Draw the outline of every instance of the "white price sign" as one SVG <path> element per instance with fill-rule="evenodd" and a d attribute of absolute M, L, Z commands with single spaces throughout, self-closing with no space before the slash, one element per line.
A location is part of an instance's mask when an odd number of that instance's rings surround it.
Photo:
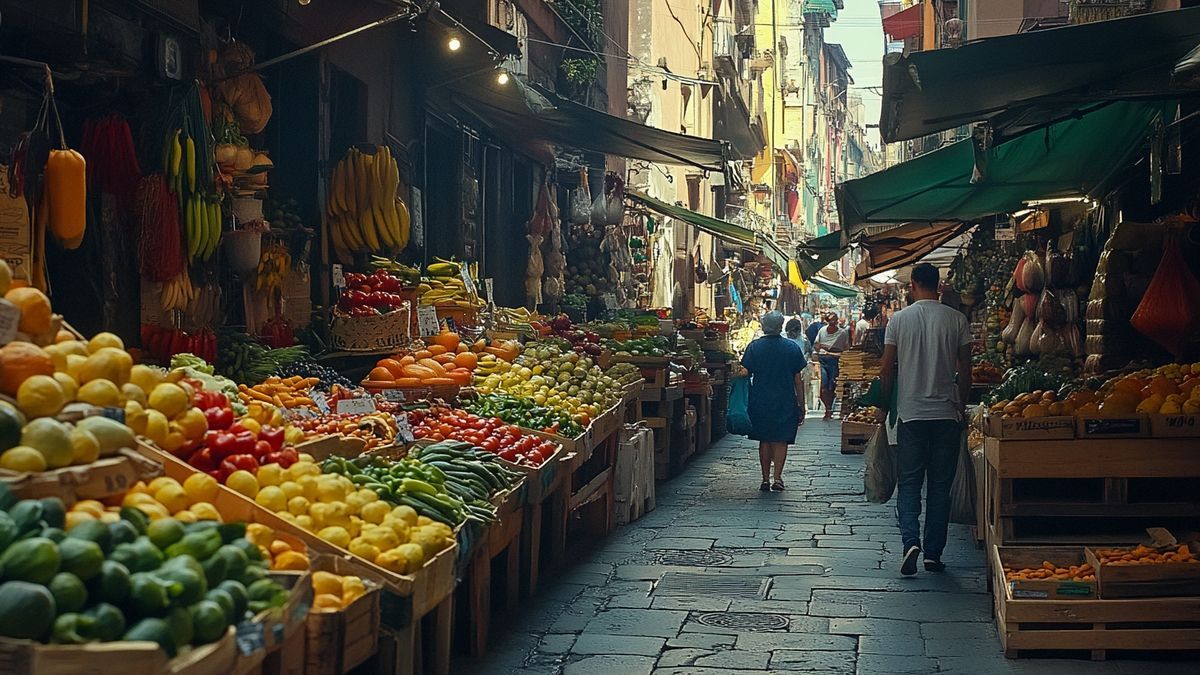
<path fill-rule="evenodd" d="M 494 295 L 494 278 L 486 278 L 484 282 L 488 301 L 494 303 L 495 300 Z"/>
<path fill-rule="evenodd" d="M 374 398 L 370 396 L 356 398 L 342 399 L 337 402 L 337 409 L 338 413 L 343 413 L 361 415 L 369 414 L 376 412 L 377 408 Z"/>
<path fill-rule="evenodd" d="M 403 441 L 407 443 L 413 442 L 415 439 L 408 417 L 407 413 L 398 413 L 393 416 L 397 425 L 397 436 Z"/>
<path fill-rule="evenodd" d="M 437 335 L 440 331 L 436 308 L 432 306 L 427 305 L 418 307 L 417 311 L 419 335 L 422 337 L 429 337 Z"/>
<path fill-rule="evenodd" d="M 342 264 L 333 264 L 331 274 L 334 287 L 340 289 L 345 289 L 347 285 Z"/>
<path fill-rule="evenodd" d="M 468 264 L 464 262 L 461 266 L 461 277 L 468 294 L 473 296 L 477 296 L 478 292 L 475 284 L 470 272 Z"/>
<path fill-rule="evenodd" d="M 387 389 L 382 392 L 384 400 L 389 402 L 402 403 L 407 401 L 405 391 L 398 389 Z"/>
<path fill-rule="evenodd" d="M 325 395 L 319 391 L 311 391 L 310 396 L 316 407 L 321 414 L 329 414 L 331 410 Z"/>
<path fill-rule="evenodd" d="M 605 305 L 608 310 L 614 310 L 618 308 L 618 305 L 616 297 L 613 293 L 606 293 L 602 295 L 602 299 Z"/>
<path fill-rule="evenodd" d="M 11 303 L 6 301 L 0 304 L 0 344 L 7 344 L 15 339 L 21 317 L 21 310 Z"/>

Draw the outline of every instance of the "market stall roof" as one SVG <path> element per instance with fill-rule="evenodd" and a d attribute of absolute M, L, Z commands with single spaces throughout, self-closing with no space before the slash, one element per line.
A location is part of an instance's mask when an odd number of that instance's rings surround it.
<path fill-rule="evenodd" d="M 819 275 L 811 278 L 810 280 L 817 288 L 821 292 L 827 293 L 837 298 L 851 298 L 856 297 L 863 292 L 856 287 L 845 285 Z"/>
<path fill-rule="evenodd" d="M 885 56 L 880 130 L 885 143 L 911 139 L 987 119 L 998 133 L 997 139 L 1075 115 L 1081 105 L 1124 99 L 1177 98 L 1183 93 L 1200 92 L 1200 79 L 1171 77 L 1176 64 L 1200 44 L 1200 6 L 985 39 L 954 48 Z M 894 20 L 906 13 L 902 12 L 884 21 Z"/>
<path fill-rule="evenodd" d="M 868 176 L 837 185 L 836 194 L 841 226 L 850 237 L 867 223 L 932 222 L 950 220 L 970 220 L 989 215 L 1019 210 L 1032 201 L 1101 196 L 1112 187 L 1122 170 L 1142 147 L 1149 129 L 1156 120 L 1167 122 L 1175 106 L 1167 102 L 1118 102 L 1100 105 L 1076 119 L 1065 120 L 982 150 L 975 139 L 967 139 Z"/>
<path fill-rule="evenodd" d="M 799 252 L 796 259 L 801 278 L 807 281 L 816 277 L 818 272 L 829 264 L 841 258 L 848 249 L 848 245 L 843 242 L 843 232 L 835 231 L 812 240 L 797 247 Z"/>
<path fill-rule="evenodd" d="M 786 252 L 776 244 L 774 240 L 765 236 L 759 235 L 758 240 L 758 246 L 764 256 L 769 260 L 784 273 L 788 272 L 790 258 Z"/>
<path fill-rule="evenodd" d="M 508 77 L 506 85 L 498 82 L 495 68 L 486 70 L 443 84 L 453 102 L 464 112 L 474 116 L 501 134 L 516 138 L 536 139 L 574 148 L 664 164 L 687 165 L 710 171 L 722 171 L 726 156 L 723 144 L 718 141 L 670 132 L 611 115 L 565 99 L 551 92 L 523 82 L 517 77 Z"/>
<path fill-rule="evenodd" d="M 864 255 L 854 271 L 856 281 L 873 277 L 878 274 L 898 269 L 925 259 L 930 254 L 969 228 L 970 224 L 957 221 L 945 221 L 933 223 L 910 223 L 873 235 L 860 238 L 857 242 L 863 249 Z"/>
<path fill-rule="evenodd" d="M 681 220 L 724 240 L 753 248 L 758 248 L 758 240 L 755 232 L 749 229 L 687 209 L 681 206 L 672 205 L 639 192 L 626 188 L 625 195 L 648 208 L 661 214 Z"/>
<path fill-rule="evenodd" d="M 766 145 L 766 140 L 759 117 L 751 115 L 739 92 L 722 87 L 722 94 L 714 121 L 714 137 L 720 140 L 728 141 L 731 159 L 748 160 L 755 158 Z"/>
<path fill-rule="evenodd" d="M 923 19 L 923 3 L 918 3 L 886 17 L 882 21 L 884 32 L 894 41 L 901 41 L 918 36 L 922 33 Z"/>

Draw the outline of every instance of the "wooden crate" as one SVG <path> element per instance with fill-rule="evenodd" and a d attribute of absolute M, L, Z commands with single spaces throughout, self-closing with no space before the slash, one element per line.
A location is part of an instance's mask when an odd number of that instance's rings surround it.
<path fill-rule="evenodd" d="M 865 452 L 867 445 L 878 429 L 879 425 L 854 422 L 841 422 L 841 454 L 861 454 Z"/>
<path fill-rule="evenodd" d="M 6 484 L 16 497 L 23 499 L 35 499 L 49 497 L 60 497 L 68 507 L 81 499 L 92 499 L 99 500 L 125 493 L 139 481 L 149 481 L 163 473 L 163 467 L 161 462 L 129 449 L 122 449 L 115 455 L 99 459 L 89 464 L 68 467 L 36 473 L 25 473 L 0 469 L 0 481 Z"/>
<path fill-rule="evenodd" d="M 1200 414 L 1192 414 L 1182 413 L 1180 414 L 1160 414 L 1150 415 L 1150 436 L 1161 438 L 1174 438 L 1178 437 L 1191 438 L 1200 437 Z"/>
<path fill-rule="evenodd" d="M 237 650 L 234 627 L 230 627 L 221 639 L 211 644 L 183 649 L 174 659 L 169 659 L 164 651 L 156 643 L 144 641 L 99 643 L 79 645 L 40 644 L 32 641 L 0 638 L 0 672 L 9 675 L 78 675 L 83 672 L 92 675 L 125 675 L 131 673 L 160 673 L 166 675 L 227 675 L 233 671 Z"/>
<path fill-rule="evenodd" d="M 1014 598 L 1006 585 L 998 557 L 993 548 L 992 570 L 994 613 L 1003 649 L 1008 658 L 1036 656 L 1051 653 L 1060 657 L 1064 651 L 1081 652 L 1096 660 L 1104 660 L 1110 651 L 1135 651 L 1153 653 L 1200 650 L 1200 598 L 1166 598 L 1111 600 L 1052 600 Z"/>
<path fill-rule="evenodd" d="M 1088 560 L 1097 571 L 1100 597 L 1108 599 L 1189 596 L 1200 596 L 1200 563 L 1163 563 L 1122 565 L 1101 564 L 1096 547 L 1087 547 L 1085 551 Z M 1189 547 L 1193 554 L 1200 554 L 1200 544 L 1193 542 Z M 1171 547 L 1160 551 L 1175 550 Z"/>
<path fill-rule="evenodd" d="M 994 566 L 999 566 L 1002 579 L 1004 566 L 1014 569 L 1041 568 L 1046 561 L 1059 565 L 1079 565 L 1087 561 L 1084 547 L 1016 547 L 994 546 L 990 556 Z M 1098 598 L 1098 583 L 1093 581 L 1030 580 L 1005 580 L 1001 589 L 994 592 L 1005 592 L 1011 597 L 1017 599 L 1068 600 L 1084 600 Z"/>
<path fill-rule="evenodd" d="M 305 672 L 311 675 L 342 675 L 368 660 L 376 652 L 379 639 L 381 583 L 369 569 L 352 560 L 331 556 L 319 556 L 312 560 L 312 569 L 326 571 L 341 575 L 361 576 L 367 588 L 367 593 L 339 612 L 311 611 L 306 620 Z"/>
<path fill-rule="evenodd" d="M 1080 416 L 1076 418 L 1077 422 L 1076 436 L 1080 438 L 1093 439 L 1136 438 L 1146 437 L 1150 435 L 1150 418 L 1146 415 L 1132 415 L 1119 417 Z"/>
<path fill-rule="evenodd" d="M 1056 440 L 1071 439 L 1075 437 L 1077 424 L 1076 418 L 1072 416 L 1060 416 L 1031 418 L 1015 417 L 1003 417 L 989 415 L 984 418 L 984 431 L 986 435 L 997 438 L 1006 439 L 1041 440 Z"/>
<path fill-rule="evenodd" d="M 465 593 L 461 591 L 458 600 L 466 599 L 465 606 L 469 631 L 467 639 L 469 653 L 478 656 L 486 651 L 492 615 L 491 605 L 493 580 L 492 569 L 494 561 L 503 557 L 505 564 L 504 591 L 505 611 L 515 608 L 519 598 L 521 538 L 524 527 L 524 509 L 523 490 L 513 490 L 508 492 L 508 497 L 497 504 L 498 520 L 488 527 L 482 544 L 477 548 L 465 575 L 466 584 Z"/>

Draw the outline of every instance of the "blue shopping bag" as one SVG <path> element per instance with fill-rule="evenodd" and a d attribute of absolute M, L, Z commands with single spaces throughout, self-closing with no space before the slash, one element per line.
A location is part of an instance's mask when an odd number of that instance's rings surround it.
<path fill-rule="evenodd" d="M 733 434 L 747 436 L 752 432 L 752 425 L 748 413 L 749 377 L 738 377 L 733 379 L 727 413 L 727 427 L 729 432 Z"/>

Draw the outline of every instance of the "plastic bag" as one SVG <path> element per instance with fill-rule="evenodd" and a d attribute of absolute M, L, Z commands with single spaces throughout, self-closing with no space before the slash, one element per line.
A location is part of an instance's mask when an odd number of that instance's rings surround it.
<path fill-rule="evenodd" d="M 1200 310 L 1197 306 L 1197 299 L 1200 295 L 1200 283 L 1192 274 L 1182 254 L 1176 233 L 1168 232 L 1165 237 L 1162 258 L 1148 287 L 1130 321 L 1134 328 L 1160 345 L 1177 358 L 1181 355 L 1193 335 L 1200 320 Z"/>
<path fill-rule="evenodd" d="M 898 477 L 895 446 L 889 444 L 886 432 L 881 426 L 870 439 L 865 450 L 864 488 L 867 500 L 873 503 L 883 504 L 890 500 L 895 490 Z"/>
<path fill-rule="evenodd" d="M 749 377 L 739 377 L 734 379 L 732 383 L 726 418 L 728 431 L 732 434 L 746 436 L 752 432 L 752 425 L 748 413 Z"/>
<path fill-rule="evenodd" d="M 610 225 L 621 225 L 624 215 L 624 182 L 618 174 L 611 173 L 606 176 L 605 185 L 605 191 L 607 202 L 607 216 L 606 223 Z"/>
<path fill-rule="evenodd" d="M 586 169 L 580 169 L 580 187 L 573 192 L 570 210 L 570 220 L 572 225 L 582 225 L 590 223 L 591 219 L 591 213 L 590 192 L 588 186 Z"/>
<path fill-rule="evenodd" d="M 601 227 L 607 223 L 608 217 L 608 208 L 604 192 L 600 191 L 592 202 L 591 211 L 591 221 L 594 226 Z"/>
<path fill-rule="evenodd" d="M 976 502 L 976 485 L 974 468 L 970 452 L 967 445 L 967 435 L 965 430 L 961 438 L 960 449 L 955 477 L 951 487 L 950 494 L 951 507 L 950 514 L 950 522 L 971 525 L 976 524 L 975 506 Z"/>

